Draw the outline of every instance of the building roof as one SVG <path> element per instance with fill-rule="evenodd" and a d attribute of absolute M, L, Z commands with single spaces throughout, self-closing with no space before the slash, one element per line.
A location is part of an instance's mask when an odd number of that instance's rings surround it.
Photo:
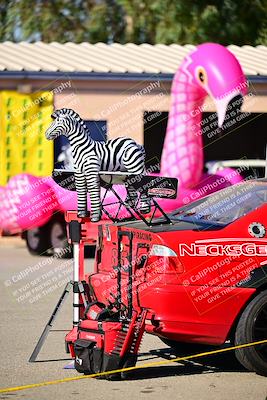
<path fill-rule="evenodd" d="M 131 43 L 122 45 L 115 43 L 110 45 L 102 43 L 93 44 L 85 43 L 75 44 L 70 42 L 63 44 L 54 42 L 50 43 L 37 42 L 33 43 L 22 42 L 18 43 L 6 42 L 0 44 L 0 74 L 4 75 L 4 72 L 21 72 L 26 71 L 29 73 L 54 73 L 111 74 L 174 74 L 177 68 L 185 56 L 196 47 L 190 44 L 182 46 L 177 44 L 165 45 L 161 44 L 151 45 L 146 43 L 139 45 Z M 267 77 L 267 46 L 261 45 L 254 47 L 248 45 L 242 46 L 230 45 L 228 47 L 237 57 L 246 75 Z"/>

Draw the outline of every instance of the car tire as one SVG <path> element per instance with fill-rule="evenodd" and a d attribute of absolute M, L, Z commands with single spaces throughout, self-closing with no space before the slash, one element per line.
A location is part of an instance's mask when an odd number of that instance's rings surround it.
<path fill-rule="evenodd" d="M 50 247 L 49 238 L 48 240 L 49 232 L 49 223 L 39 227 L 36 227 L 26 231 L 25 234 L 26 244 L 29 252 L 33 255 L 47 255 L 47 253 Z"/>
<path fill-rule="evenodd" d="M 236 346 L 247 343 L 250 343 L 267 339 L 267 290 L 264 290 L 255 297 L 247 306 L 240 317 L 235 333 L 235 344 Z M 238 360 L 246 369 L 253 371 L 260 375 L 267 376 L 267 343 L 264 344 L 235 350 L 235 353 Z"/>
<path fill-rule="evenodd" d="M 72 255 L 71 247 L 68 243 L 67 236 L 66 223 L 63 214 L 58 213 L 53 215 L 49 223 L 49 227 L 48 232 L 49 241 L 53 254 L 57 254 L 61 258 L 70 258 Z"/>

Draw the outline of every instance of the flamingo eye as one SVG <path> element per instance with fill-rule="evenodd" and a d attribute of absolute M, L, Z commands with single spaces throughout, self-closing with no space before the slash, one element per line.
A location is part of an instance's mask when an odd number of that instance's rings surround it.
<path fill-rule="evenodd" d="M 206 85 L 207 83 L 207 75 L 205 69 L 203 67 L 199 67 L 196 74 L 197 78 L 202 85 Z"/>
<path fill-rule="evenodd" d="M 205 78 L 203 73 L 201 70 L 199 73 L 199 78 L 201 82 L 204 82 Z"/>

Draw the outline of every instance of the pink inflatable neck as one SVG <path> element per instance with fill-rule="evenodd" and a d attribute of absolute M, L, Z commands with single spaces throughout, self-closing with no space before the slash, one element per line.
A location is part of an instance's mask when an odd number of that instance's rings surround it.
<path fill-rule="evenodd" d="M 204 101 L 206 95 L 204 90 L 197 86 L 191 83 L 190 75 L 186 70 L 186 60 L 178 70 L 174 77 L 171 90 L 171 104 L 161 162 L 161 175 L 179 178 L 180 187 L 188 188 L 198 183 L 203 170 L 203 155 L 201 131 L 200 123 L 202 118 L 201 107 Z"/>

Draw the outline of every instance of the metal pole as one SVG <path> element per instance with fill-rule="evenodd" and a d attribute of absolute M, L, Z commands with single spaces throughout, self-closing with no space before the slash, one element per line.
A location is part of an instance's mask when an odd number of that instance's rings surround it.
<path fill-rule="evenodd" d="M 80 304 L 79 293 L 79 289 L 78 285 L 79 279 L 79 266 L 80 252 L 79 243 L 74 242 L 73 245 L 73 297 L 73 326 L 77 326 L 79 322 L 79 316 L 80 318 L 79 311 Z"/>
<path fill-rule="evenodd" d="M 79 323 L 80 312 L 79 311 L 80 308 L 79 283 L 80 276 L 79 272 L 80 252 L 81 230 L 81 224 L 77 221 L 74 220 L 69 223 L 69 234 L 71 242 L 73 246 L 73 327 L 77 327 Z"/>

